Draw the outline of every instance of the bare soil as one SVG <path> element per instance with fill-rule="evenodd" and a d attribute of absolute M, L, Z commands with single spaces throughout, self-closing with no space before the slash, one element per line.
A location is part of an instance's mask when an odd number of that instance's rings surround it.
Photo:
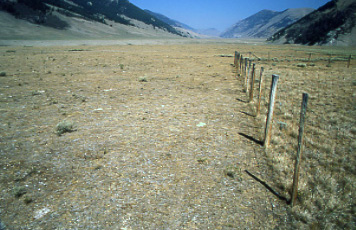
<path fill-rule="evenodd" d="M 322 48 L 213 43 L 197 44 L 84 46 L 14 47 L 6 46 L 0 47 L 0 72 L 4 72 L 0 78 L 0 158 L 0 218 L 7 229 L 269 229 L 322 228 L 351 229 L 355 222 L 355 122 L 355 62 L 347 69 L 345 60 L 328 62 L 329 53 L 345 57 L 355 49 L 332 49 L 327 51 Z M 298 128 L 301 94 L 306 90 L 311 96 L 304 160 L 309 159 L 301 176 L 301 190 L 297 206 L 292 209 L 286 200 L 290 199 L 290 189 Z M 254 58 L 258 68 L 264 65 L 266 79 L 264 88 L 262 116 L 254 117 L 256 103 L 247 103 L 243 76 L 237 77 L 233 56 L 235 50 Z M 266 149 L 259 144 L 263 139 L 264 125 L 271 74 L 281 75 L 274 124 L 274 135 L 270 149 Z M 57 135 L 57 124 L 63 121 L 74 123 L 72 131 Z M 313 65 L 302 58 L 308 58 L 308 52 L 313 52 Z M 307 67 L 297 67 L 298 62 L 308 63 Z M 268 190 L 264 184 L 270 186 L 280 197 Z M 324 203 L 326 195 L 333 204 Z M 257 177 L 262 183 L 251 176 L 245 170 Z M 279 122 L 287 123 L 282 128 Z"/>

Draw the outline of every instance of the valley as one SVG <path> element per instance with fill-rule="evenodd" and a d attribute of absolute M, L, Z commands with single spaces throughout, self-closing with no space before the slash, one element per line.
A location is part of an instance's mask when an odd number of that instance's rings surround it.
<path fill-rule="evenodd" d="M 355 49 L 339 47 L 310 47 L 290 45 L 278 46 L 253 41 L 223 40 L 133 40 L 113 44 L 100 42 L 80 41 L 61 44 L 55 42 L 8 44 L 0 46 L 0 130 L 0 187 L 1 191 L 0 218 L 6 229 L 238 229 L 326 229 L 352 229 L 355 223 L 355 145 Z M 309 93 L 310 99 L 307 115 L 305 144 L 298 202 L 294 208 L 272 193 L 262 184 L 248 174 L 246 169 L 289 201 L 297 138 L 301 97 L 303 92 Z M 261 115 L 255 118 L 256 98 L 249 104 L 244 85 L 244 78 L 236 73 L 233 55 L 235 50 L 254 60 L 258 73 L 261 67 L 265 67 Z M 271 145 L 267 150 L 259 144 L 263 136 L 272 73 L 280 75 Z M 346 61 L 350 54 L 353 58 L 349 69 Z M 254 88 L 259 84 L 257 76 Z"/>

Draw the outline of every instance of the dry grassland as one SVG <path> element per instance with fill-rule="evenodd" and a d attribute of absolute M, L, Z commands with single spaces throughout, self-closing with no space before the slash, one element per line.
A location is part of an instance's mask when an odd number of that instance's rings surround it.
<path fill-rule="evenodd" d="M 348 70 L 343 57 L 356 53 L 354 49 L 289 46 L 260 46 L 216 43 L 208 44 L 45 47 L 0 47 L 0 189 L 1 194 L 0 219 L 8 229 L 284 229 L 351 229 L 355 226 L 356 124 L 356 94 L 355 59 Z M 266 80 L 264 85 L 261 116 L 254 117 L 257 98 L 248 104 L 242 77 L 237 78 L 232 56 L 236 50 L 247 56 L 254 57 L 257 68 L 264 67 Z M 307 114 L 304 155 L 302 162 L 298 202 L 294 208 L 273 194 L 262 184 L 245 172 L 246 169 L 289 201 L 297 142 L 300 105 L 303 91 L 309 93 L 310 99 Z M 263 139 L 271 74 L 280 74 L 275 112 L 271 147 L 266 149 L 259 144 Z"/>

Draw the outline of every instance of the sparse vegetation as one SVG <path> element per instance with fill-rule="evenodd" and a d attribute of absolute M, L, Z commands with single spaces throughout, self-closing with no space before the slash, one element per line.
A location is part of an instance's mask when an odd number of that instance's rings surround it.
<path fill-rule="evenodd" d="M 141 76 L 143 77 L 139 77 L 138 81 L 141 82 L 148 82 L 148 80 L 146 76 Z"/>
<path fill-rule="evenodd" d="M 29 204 L 33 202 L 33 200 L 31 196 L 27 194 L 25 194 L 24 196 L 24 200 L 23 198 L 25 204 Z"/>
<path fill-rule="evenodd" d="M 77 131 L 76 130 L 74 126 L 74 123 L 73 122 L 64 120 L 64 121 L 61 122 L 57 124 L 56 128 L 56 132 L 58 136 L 60 136 L 64 134 L 65 133 Z"/>
<path fill-rule="evenodd" d="M 234 179 L 241 180 L 241 169 L 237 168 L 238 167 L 228 166 L 224 171 L 224 173 L 226 176 Z"/>
<path fill-rule="evenodd" d="M 125 46 L 89 46 L 90 52 L 68 52 L 69 47 L 11 47 L 17 52 L 6 52 L 10 47 L 0 47 L 0 63 L 9 76 L 0 78 L 2 87 L 0 109 L 2 136 L 0 140 L 1 159 L 0 164 L 0 186 L 3 190 L 0 204 L 1 220 L 12 228 L 44 229 L 109 228 L 156 229 L 222 229 L 226 228 L 265 229 L 353 229 L 355 216 L 354 203 L 356 180 L 355 138 L 354 81 L 355 64 L 353 59 L 348 70 L 344 59 L 334 60 L 331 68 L 326 68 L 330 52 L 335 56 L 348 56 L 355 51 L 336 47 L 264 46 L 241 44 L 220 43 L 204 44 Z M 254 117 L 256 103 L 246 103 L 248 97 L 243 91 L 243 77 L 237 77 L 232 58 L 219 58 L 220 53 L 233 53 L 236 49 L 244 53 L 252 52 L 261 59 L 255 59 L 257 67 L 266 67 L 260 117 Z M 298 132 L 302 91 L 310 94 L 306 125 L 298 201 L 294 208 L 267 189 L 266 184 L 284 198 L 290 199 Z M 280 74 L 275 110 L 271 146 L 265 150 L 260 144 L 264 131 L 271 74 Z M 298 60 L 307 58 L 312 51 L 315 67 L 309 67 L 308 62 Z M 278 64 L 267 60 L 267 53 L 278 59 Z M 139 82 L 140 76 L 148 76 L 149 84 Z M 262 183 L 248 175 L 246 169 L 260 179 Z M 23 187 L 26 193 L 15 192 L 15 187 Z M 302 69 L 297 67 L 297 63 L 305 63 L 308 67 Z M 119 71 L 121 63 L 126 71 Z M 83 49 L 78 46 L 69 49 Z M 79 127 L 81 132 L 73 132 Z"/>
<path fill-rule="evenodd" d="M 307 64 L 302 63 L 298 63 L 297 66 L 298 67 L 304 68 L 307 67 Z"/>
<path fill-rule="evenodd" d="M 16 198 L 19 198 L 27 193 L 26 188 L 22 186 L 17 186 L 13 189 L 13 193 Z"/>

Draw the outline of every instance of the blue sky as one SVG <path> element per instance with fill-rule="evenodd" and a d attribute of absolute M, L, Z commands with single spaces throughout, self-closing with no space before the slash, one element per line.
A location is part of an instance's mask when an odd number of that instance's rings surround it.
<path fill-rule="evenodd" d="M 222 31 L 233 25 L 235 23 L 240 20 L 248 17 L 264 9 L 267 9 L 277 11 L 282 11 L 289 8 L 312 8 L 316 9 L 330 1 L 331 0 L 130 0 L 130 2 L 142 9 L 147 9 L 159 13 L 188 25 L 194 28 L 199 29 L 216 28 Z"/>

